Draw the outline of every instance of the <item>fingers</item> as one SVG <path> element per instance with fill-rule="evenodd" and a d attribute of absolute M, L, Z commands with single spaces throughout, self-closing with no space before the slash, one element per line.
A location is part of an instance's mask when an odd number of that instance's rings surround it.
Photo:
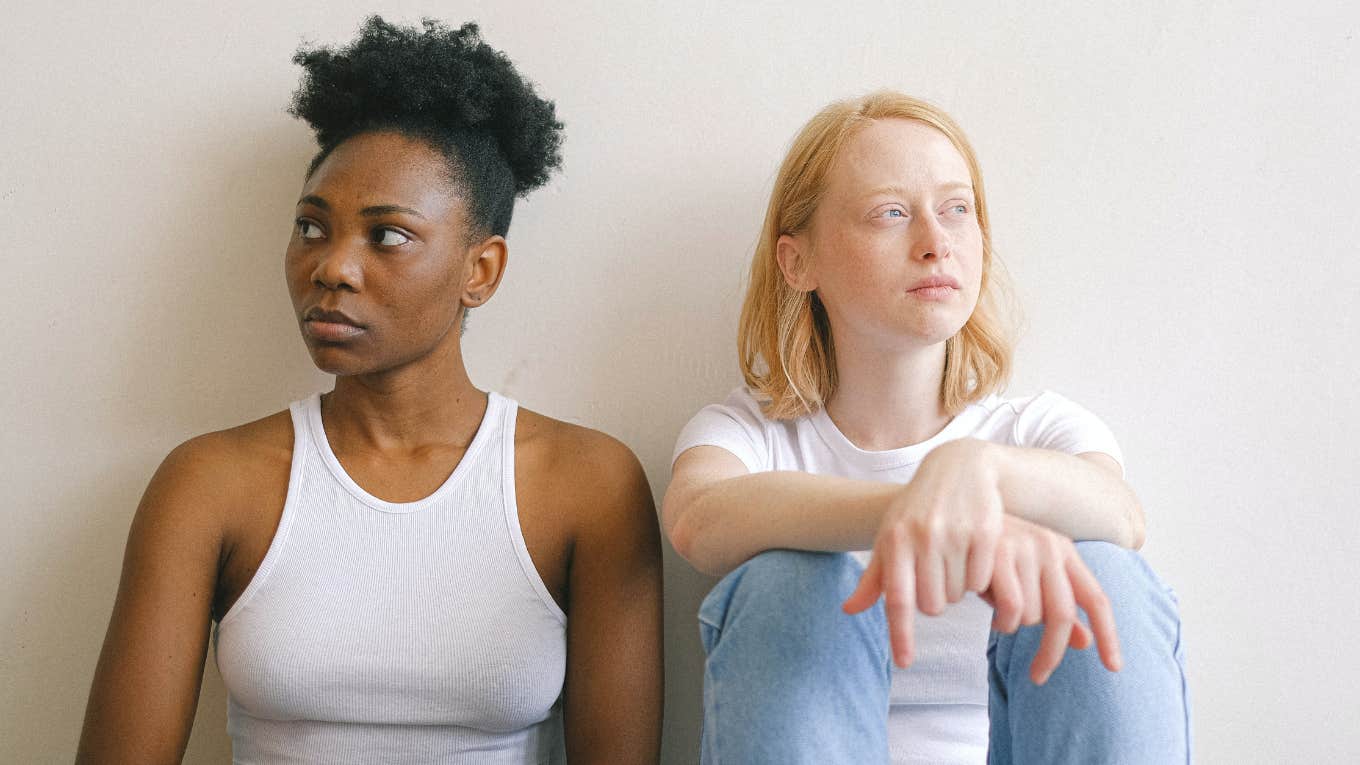
<path fill-rule="evenodd" d="M 965 580 L 965 586 L 968 591 L 981 592 L 990 588 L 998 554 L 998 533 L 978 533 L 974 538 L 969 552 Z"/>
<path fill-rule="evenodd" d="M 1074 551 L 1066 561 L 1066 571 L 1076 602 L 1086 614 L 1103 663 L 1110 671 L 1120 671 L 1122 661 L 1113 614 L 1108 599 L 1094 576 Z"/>
<path fill-rule="evenodd" d="M 1015 553 L 1015 569 L 1021 592 L 1021 624 L 1028 626 L 1041 623 L 1043 615 L 1043 602 L 1040 581 L 1040 568 L 1032 549 L 1028 548 Z"/>
<path fill-rule="evenodd" d="M 1062 660 L 1070 641 L 1073 625 L 1077 621 L 1072 589 L 1068 581 L 1068 575 L 1061 559 L 1052 559 L 1042 568 L 1041 585 L 1044 598 L 1043 611 L 1045 626 L 1038 650 L 1031 664 L 1030 671 L 1031 680 L 1038 685 L 1045 683 Z"/>
<path fill-rule="evenodd" d="M 1005 633 L 1014 633 L 1020 626 L 1023 613 L 1023 595 L 1020 583 L 1015 570 L 1014 556 L 1009 546 L 1001 546 L 998 550 L 991 577 L 990 599 L 994 608 L 993 629 Z"/>
<path fill-rule="evenodd" d="M 882 577 L 884 581 L 885 610 L 894 662 L 898 667 L 907 668 L 914 659 L 913 621 L 916 605 L 915 557 L 910 547 L 888 544 L 877 550 L 884 558 Z"/>
<path fill-rule="evenodd" d="M 1078 650 L 1083 650 L 1089 647 L 1093 640 L 1091 632 L 1084 623 L 1079 620 L 1073 624 L 1070 640 L 1069 638 L 1069 647 Z"/>
<path fill-rule="evenodd" d="M 960 551 L 965 554 L 955 554 L 947 555 L 942 558 L 943 584 L 943 592 L 948 605 L 961 601 L 966 591 L 967 575 L 967 558 L 966 551 Z"/>
<path fill-rule="evenodd" d="M 842 611 L 848 614 L 857 614 L 873 606 L 883 590 L 880 558 L 876 552 L 872 556 L 868 565 L 860 578 L 854 591 L 842 604 Z"/>
<path fill-rule="evenodd" d="M 916 593 L 921 611 L 927 615 L 936 616 L 942 614 L 947 603 L 946 599 L 945 572 L 946 565 L 944 559 L 936 549 L 926 549 L 915 553 Z"/>

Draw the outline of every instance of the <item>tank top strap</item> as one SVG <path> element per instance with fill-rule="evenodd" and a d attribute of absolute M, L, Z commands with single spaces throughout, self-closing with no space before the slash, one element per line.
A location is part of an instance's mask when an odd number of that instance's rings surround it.
<path fill-rule="evenodd" d="M 554 599 L 539 574 L 530 554 L 522 531 L 516 485 L 516 466 L 515 435 L 519 407 L 517 401 L 492 393 L 504 402 L 504 411 L 502 415 L 500 460 L 505 527 L 526 582 L 537 596 L 548 613 L 560 625 L 565 626 L 568 617 Z"/>
<path fill-rule="evenodd" d="M 299 455 L 307 455 L 312 447 L 312 438 L 310 428 L 311 411 L 315 409 L 319 414 L 319 393 L 314 393 L 310 396 L 293 402 L 289 406 L 291 420 L 293 427 L 293 461 L 297 462 Z"/>

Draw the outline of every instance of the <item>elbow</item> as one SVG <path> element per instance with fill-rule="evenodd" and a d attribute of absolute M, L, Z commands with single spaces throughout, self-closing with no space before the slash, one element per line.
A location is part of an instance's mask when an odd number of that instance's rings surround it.
<path fill-rule="evenodd" d="M 663 530 L 672 547 L 678 555 L 696 569 L 704 571 L 702 552 L 705 546 L 701 537 L 702 514 L 699 501 L 702 494 L 702 487 L 674 478 L 662 501 L 661 516 Z"/>
<path fill-rule="evenodd" d="M 685 522 L 686 518 L 682 516 L 665 525 L 667 537 L 676 553 L 685 560 L 693 564 L 691 557 L 693 553 L 695 535 L 692 529 L 692 524 Z"/>
<path fill-rule="evenodd" d="M 720 556 L 711 541 L 711 535 L 705 533 L 704 525 L 696 512 L 676 512 L 674 519 L 669 521 L 666 526 L 667 537 L 676 553 L 699 572 L 712 577 L 721 577 L 735 567 Z"/>
<path fill-rule="evenodd" d="M 1129 547 L 1134 550 L 1141 550 L 1146 540 L 1146 522 L 1145 515 L 1139 503 L 1135 500 L 1129 513 Z"/>
<path fill-rule="evenodd" d="M 694 520 L 690 511 L 691 502 L 689 496 L 680 496 L 673 485 L 663 499 L 661 516 L 663 530 L 672 547 L 679 556 L 695 566 L 693 558 L 696 533 L 694 529 Z"/>
<path fill-rule="evenodd" d="M 1134 528 L 1132 532 L 1131 549 L 1136 550 L 1141 550 L 1145 543 L 1146 539 L 1146 531 L 1144 526 L 1139 522 Z"/>
<path fill-rule="evenodd" d="M 711 576 L 720 575 L 720 566 L 707 555 L 707 545 L 692 515 L 682 515 L 668 530 L 668 537 L 676 553 L 698 571 Z"/>

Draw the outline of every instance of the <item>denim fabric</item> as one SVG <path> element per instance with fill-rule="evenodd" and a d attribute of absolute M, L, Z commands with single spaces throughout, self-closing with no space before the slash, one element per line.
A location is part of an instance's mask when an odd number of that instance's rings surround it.
<path fill-rule="evenodd" d="M 838 606 L 853 590 L 863 568 L 849 555 L 775 550 L 758 555 L 722 579 L 703 601 L 699 613 L 701 638 L 706 652 L 702 760 L 707 765 L 888 763 L 887 715 L 892 669 L 883 603 L 858 616 L 846 616 Z M 990 763 L 1184 763 L 1189 761 L 1189 709 L 1176 599 L 1136 552 L 1101 542 L 1079 542 L 1076 547 L 1112 601 L 1125 666 L 1119 674 L 1105 671 L 1094 649 L 1070 650 L 1045 686 L 1034 686 L 1028 679 L 1028 666 L 1039 644 L 1043 626 L 1024 627 L 1012 635 L 993 633 L 988 646 L 990 698 Z"/>
<path fill-rule="evenodd" d="M 699 613 L 700 631 L 708 658 L 705 665 L 702 755 L 703 763 L 818 765 L 887 762 L 887 720 L 891 670 L 883 604 L 855 617 L 844 614 L 838 604 L 852 592 L 863 569 L 850 555 L 781 551 L 764 552 L 726 576 L 703 601 Z"/>
<path fill-rule="evenodd" d="M 1103 542 L 1078 542 L 1077 549 L 1112 603 L 1124 667 L 1116 674 L 1104 669 L 1094 648 L 1082 651 L 1068 649 L 1063 661 L 1043 686 L 1036 686 L 1028 679 L 1029 663 L 1039 647 L 1042 626 L 1026 627 L 1013 634 L 993 633 L 988 647 L 990 700 L 990 765 L 1045 762 L 1076 763 L 1189 763 L 1190 754 L 1189 702 L 1177 599 L 1136 552 Z"/>

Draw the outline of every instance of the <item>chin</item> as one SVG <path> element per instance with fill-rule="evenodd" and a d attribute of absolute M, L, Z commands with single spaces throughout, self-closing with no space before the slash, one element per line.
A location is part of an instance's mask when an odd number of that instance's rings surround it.
<path fill-rule="evenodd" d="M 370 362 L 345 349 L 332 346 L 325 346 L 313 347 L 309 346 L 308 350 L 314 365 L 322 372 L 337 376 L 350 376 L 374 370 L 374 365 Z"/>
<path fill-rule="evenodd" d="M 927 319 L 911 322 L 910 326 L 901 328 L 904 335 L 910 337 L 915 344 L 926 345 L 942 344 L 959 333 L 965 325 L 968 317 L 928 317 Z"/>

